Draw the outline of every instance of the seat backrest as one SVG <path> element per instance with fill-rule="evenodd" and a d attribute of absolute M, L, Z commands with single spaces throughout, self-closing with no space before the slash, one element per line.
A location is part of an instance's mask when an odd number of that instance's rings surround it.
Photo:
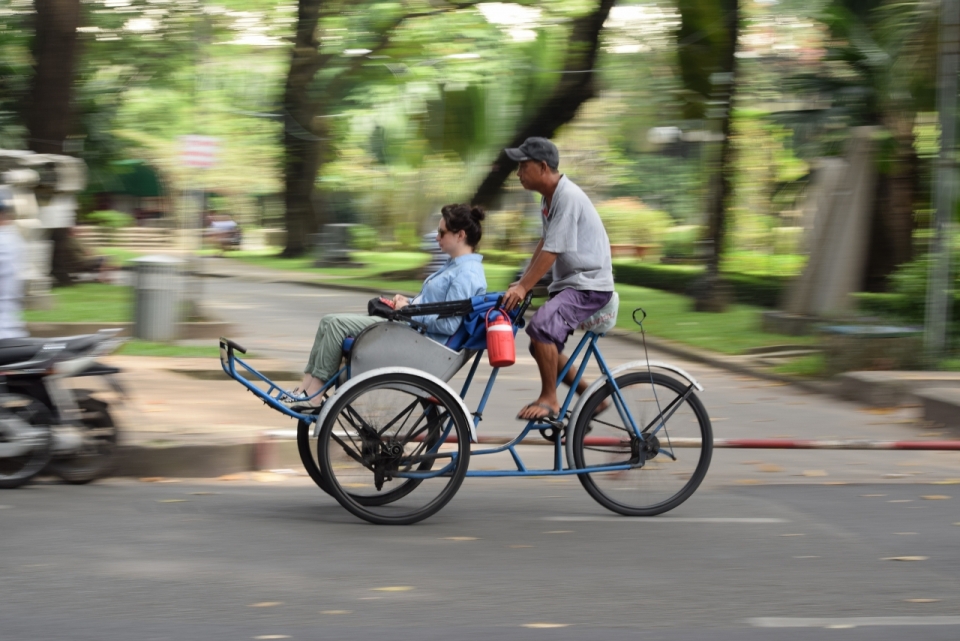
<path fill-rule="evenodd" d="M 618 294 L 615 290 L 612 296 L 608 303 L 584 321 L 579 324 L 578 329 L 585 331 L 591 331 L 597 334 L 602 334 L 607 332 L 615 327 L 617 319 L 619 304 L 619 298 Z"/>
<path fill-rule="evenodd" d="M 444 381 L 449 381 L 475 352 L 468 349 L 455 351 L 421 334 L 405 323 L 388 321 L 373 324 L 366 328 L 355 338 L 350 354 L 350 377 L 378 368 L 392 366 L 401 366 L 414 368 L 431 374 Z"/>
<path fill-rule="evenodd" d="M 473 311 L 465 315 L 463 321 L 457 331 L 446 343 L 447 347 L 458 351 L 464 349 L 478 350 L 486 349 L 486 316 L 488 311 L 494 307 L 504 292 L 492 292 L 481 296 L 474 297 L 472 301 Z M 516 308 L 509 313 L 511 320 L 515 320 L 520 308 Z M 515 335 L 519 326 L 514 326 L 513 330 Z M 491 319 L 496 318 L 495 314 L 491 315 Z"/>

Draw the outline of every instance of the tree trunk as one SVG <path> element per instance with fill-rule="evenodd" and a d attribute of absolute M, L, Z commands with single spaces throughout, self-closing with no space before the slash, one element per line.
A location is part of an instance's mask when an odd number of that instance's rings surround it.
<path fill-rule="evenodd" d="M 617 0 L 600 0 L 594 11 L 575 20 L 571 32 L 567 55 L 561 81 L 551 95 L 538 109 L 528 122 L 522 124 L 507 146 L 516 148 L 527 138 L 533 136 L 551 138 L 559 128 L 573 119 L 582 104 L 596 95 L 595 68 L 602 27 Z M 506 181 L 517 165 L 501 150 L 492 168 L 477 190 L 472 199 L 473 203 L 488 206 L 492 204 Z"/>
<path fill-rule="evenodd" d="M 300 0 L 298 4 L 298 17 L 295 41 L 283 97 L 284 119 L 283 145 L 284 149 L 285 219 L 287 235 L 283 255 L 290 257 L 302 255 L 307 249 L 307 237 L 318 229 L 321 223 L 314 205 L 315 181 L 320 165 L 322 139 L 313 132 L 317 106 L 309 99 L 308 88 L 318 68 L 320 56 L 316 31 L 323 4 L 322 0 Z"/>
<path fill-rule="evenodd" d="M 884 118 L 884 124 L 895 140 L 896 149 L 888 163 L 889 171 L 882 175 L 878 184 L 864 287 L 865 291 L 880 292 L 887 290 L 887 278 L 898 266 L 911 260 L 913 255 L 914 199 L 919 177 L 919 160 L 913 146 L 912 122 L 914 114 L 906 112 Z"/>
<path fill-rule="evenodd" d="M 81 9 L 80 0 L 35 0 L 35 34 L 33 44 L 33 53 L 35 70 L 27 121 L 30 148 L 39 153 L 63 154 L 63 144 L 73 125 L 71 102 L 77 47 L 77 29 L 79 25 Z"/>
<path fill-rule="evenodd" d="M 739 31 L 739 13 L 738 0 L 723 0 L 718 3 L 708 0 L 686 0 L 680 3 L 681 17 L 681 28 L 678 33 L 681 67 L 684 84 L 689 93 L 688 105 L 690 114 L 717 120 L 722 138 L 719 165 L 712 178 L 706 210 L 708 219 L 705 240 L 708 252 L 705 276 L 694 291 L 696 311 L 724 312 L 729 300 L 729 289 L 722 281 L 719 271 L 720 258 L 724 248 L 727 226 L 726 205 L 732 193 L 732 183 L 734 154 L 731 136 L 731 118 L 736 79 L 736 49 Z M 712 101 L 718 113 L 712 113 L 704 107 Z"/>

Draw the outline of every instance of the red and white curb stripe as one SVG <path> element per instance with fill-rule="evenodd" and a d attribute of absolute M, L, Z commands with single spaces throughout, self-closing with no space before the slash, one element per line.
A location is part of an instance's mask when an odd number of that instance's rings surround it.
<path fill-rule="evenodd" d="M 713 440 L 714 449 L 809 449 L 832 450 L 900 450 L 923 451 L 960 451 L 960 440 L 887 441 L 879 440 L 847 440 L 835 439 L 821 440 L 776 438 L 772 439 L 735 439 L 722 438 Z M 584 441 L 584 445 L 596 447 L 627 445 L 628 441 L 612 437 L 595 437 L 587 436 Z M 661 445 L 669 444 L 673 447 L 688 448 L 701 446 L 701 440 L 694 438 L 671 438 L 660 436 Z M 277 440 L 296 439 L 296 432 L 292 430 L 277 430 L 263 433 L 261 443 Z M 480 436 L 478 442 L 482 445 L 502 445 L 512 442 L 512 438 L 492 436 Z M 531 438 L 523 441 L 521 445 L 552 446 L 553 442 L 538 438 Z M 449 437 L 446 442 L 455 443 L 457 437 Z"/>

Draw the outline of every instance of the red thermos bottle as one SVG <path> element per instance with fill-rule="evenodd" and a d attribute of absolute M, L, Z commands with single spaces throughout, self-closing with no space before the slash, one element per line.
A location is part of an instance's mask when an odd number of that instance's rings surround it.
<path fill-rule="evenodd" d="M 492 367 L 505 367 L 515 364 L 515 343 L 512 323 L 506 313 L 502 309 L 492 308 L 486 313 L 486 336 L 488 356 L 488 361 Z M 491 321 L 490 312 L 497 312 L 497 316 Z"/>

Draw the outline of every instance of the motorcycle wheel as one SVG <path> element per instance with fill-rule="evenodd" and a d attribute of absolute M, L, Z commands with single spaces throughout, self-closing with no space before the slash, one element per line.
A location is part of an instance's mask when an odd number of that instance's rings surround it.
<path fill-rule="evenodd" d="M 42 471 L 50 460 L 52 451 L 52 433 L 50 427 L 50 413 L 44 404 L 30 397 L 18 394 L 5 394 L 0 397 L 0 413 L 7 415 L 0 417 L 0 451 L 6 445 L 13 446 L 16 441 L 18 428 L 22 428 L 24 423 L 37 430 L 32 436 L 35 440 L 35 446 L 26 454 L 15 456 L 0 457 L 0 489 L 11 489 L 23 485 Z M 21 424 L 3 424 L 5 420 L 19 421 Z"/>
<path fill-rule="evenodd" d="M 67 458 L 55 458 L 50 465 L 50 470 L 69 484 L 85 484 L 108 475 L 114 468 L 116 463 L 115 459 L 118 431 L 108 410 L 108 404 L 78 390 L 76 402 L 81 412 L 81 429 L 83 433 L 83 444 L 79 452 Z"/>

